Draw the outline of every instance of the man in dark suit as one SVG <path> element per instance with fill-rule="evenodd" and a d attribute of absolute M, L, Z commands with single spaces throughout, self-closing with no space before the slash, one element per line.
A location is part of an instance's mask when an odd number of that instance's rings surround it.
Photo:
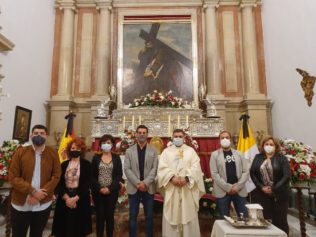
<path fill-rule="evenodd" d="M 158 159 L 156 151 L 154 147 L 147 143 L 148 129 L 145 125 L 139 125 L 136 130 L 137 134 L 137 143 L 129 148 L 126 152 L 124 164 L 124 169 L 127 180 L 127 190 L 129 198 L 129 237 L 137 237 L 137 218 L 139 210 L 139 204 L 142 203 L 144 208 L 146 223 L 146 237 L 153 237 L 153 211 L 155 187 L 154 182 L 156 176 L 158 163 Z"/>

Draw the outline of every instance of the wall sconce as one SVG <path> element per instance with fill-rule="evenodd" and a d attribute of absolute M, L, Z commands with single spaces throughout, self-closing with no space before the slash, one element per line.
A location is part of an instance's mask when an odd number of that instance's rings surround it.
<path fill-rule="evenodd" d="M 304 92 L 304 96 L 307 101 L 309 107 L 310 106 L 312 105 L 312 99 L 314 95 L 313 89 L 315 84 L 316 78 L 316 77 L 312 76 L 309 75 L 309 73 L 301 69 L 297 68 L 296 70 L 303 78 L 301 82 L 301 86 Z"/>

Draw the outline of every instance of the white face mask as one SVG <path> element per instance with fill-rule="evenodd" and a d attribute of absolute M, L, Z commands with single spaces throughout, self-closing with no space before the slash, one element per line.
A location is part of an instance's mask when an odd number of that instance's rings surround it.
<path fill-rule="evenodd" d="M 275 150 L 275 146 L 267 145 L 265 145 L 264 148 L 265 153 L 270 154 L 272 154 Z"/>
<path fill-rule="evenodd" d="M 112 148 L 112 144 L 105 143 L 101 145 L 101 149 L 106 152 L 110 151 Z"/>
<path fill-rule="evenodd" d="M 183 138 L 177 137 L 178 138 L 173 138 L 173 144 L 178 147 L 182 146 L 184 142 Z"/>
<path fill-rule="evenodd" d="M 222 139 L 221 139 L 220 143 L 223 148 L 229 148 L 231 144 L 231 141 L 229 139 L 225 138 L 224 138 Z"/>

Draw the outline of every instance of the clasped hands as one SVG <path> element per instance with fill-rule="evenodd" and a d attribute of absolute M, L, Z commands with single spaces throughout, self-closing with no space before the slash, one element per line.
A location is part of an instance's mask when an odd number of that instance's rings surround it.
<path fill-rule="evenodd" d="M 105 187 L 103 188 L 101 188 L 100 191 L 101 194 L 106 195 L 110 194 L 110 192 L 109 188 Z"/>
<path fill-rule="evenodd" d="M 35 205 L 41 201 L 42 200 L 46 198 L 48 194 L 47 195 L 47 190 L 45 189 L 40 189 L 33 191 L 31 195 L 30 194 L 27 200 L 27 203 L 31 205 Z"/>
<path fill-rule="evenodd" d="M 137 186 L 137 189 L 143 192 L 146 192 L 147 191 L 147 187 L 145 183 L 142 181 L 141 181 L 137 184 L 136 188 Z"/>
<path fill-rule="evenodd" d="M 65 194 L 63 197 L 64 201 L 65 199 L 66 206 L 70 208 L 71 209 L 76 208 L 77 206 L 77 201 L 79 200 L 79 196 L 77 195 L 73 197 L 69 197 L 68 194 Z"/>
<path fill-rule="evenodd" d="M 228 195 L 233 195 L 237 193 L 238 193 L 237 185 L 235 184 L 233 184 L 230 191 L 229 190 Z"/>
<path fill-rule="evenodd" d="M 269 195 L 272 195 L 273 194 L 271 186 L 263 186 L 262 189 L 263 192 Z"/>
<path fill-rule="evenodd" d="M 177 176 L 173 176 L 171 180 L 171 183 L 175 186 L 182 187 L 186 185 L 187 183 L 187 179 L 186 181 L 185 177 Z"/>

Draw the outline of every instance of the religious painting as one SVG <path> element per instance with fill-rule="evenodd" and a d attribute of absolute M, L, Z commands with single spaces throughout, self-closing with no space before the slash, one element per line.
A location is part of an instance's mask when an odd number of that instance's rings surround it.
<path fill-rule="evenodd" d="M 18 106 L 16 106 L 14 123 L 13 132 L 13 139 L 19 140 L 21 142 L 25 142 L 29 140 L 29 136 L 30 130 L 31 121 L 32 111 L 28 109 Z"/>
<path fill-rule="evenodd" d="M 154 16 L 137 18 L 127 17 L 122 25 L 122 77 L 121 85 L 122 91 L 122 102 L 125 106 L 133 102 L 134 99 L 143 96 L 156 90 L 160 92 L 167 92 L 172 91 L 172 95 L 181 98 L 185 101 L 191 102 L 194 101 L 194 79 L 193 59 L 195 55 L 193 53 L 193 36 L 191 16 L 187 16 L 175 17 L 165 16 L 157 21 Z"/>

